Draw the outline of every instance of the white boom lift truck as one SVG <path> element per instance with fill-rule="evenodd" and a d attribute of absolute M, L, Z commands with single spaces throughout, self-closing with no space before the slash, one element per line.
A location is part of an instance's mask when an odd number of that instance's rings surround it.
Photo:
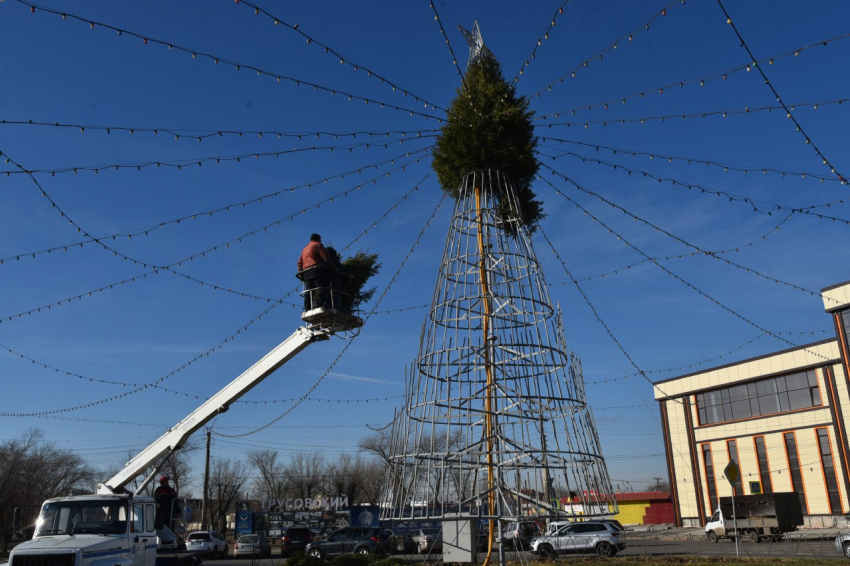
<path fill-rule="evenodd" d="M 242 374 L 127 463 L 125 467 L 109 480 L 98 485 L 97 494 L 54 498 L 44 502 L 36 524 L 33 539 L 14 548 L 10 556 L 10 566 L 162 566 L 167 563 L 178 565 L 191 564 L 197 560 L 191 552 L 180 551 L 176 536 L 166 525 L 156 525 L 156 503 L 153 497 L 138 495 L 155 476 L 170 455 L 186 443 L 192 434 L 218 415 L 228 410 L 229 406 L 312 343 L 329 339 L 333 334 L 357 331 L 364 323 L 358 317 L 329 308 L 316 308 L 301 314 L 308 325 L 301 327 Z M 126 493 L 124 488 L 152 464 L 155 468 L 134 493 Z"/>

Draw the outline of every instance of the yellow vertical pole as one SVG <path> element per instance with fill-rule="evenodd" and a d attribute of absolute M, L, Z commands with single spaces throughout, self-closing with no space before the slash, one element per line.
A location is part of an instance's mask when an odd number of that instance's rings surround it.
<path fill-rule="evenodd" d="M 483 337 L 483 352 L 484 364 L 487 382 L 485 397 L 485 433 L 487 441 L 487 463 L 488 513 L 491 518 L 495 514 L 496 496 L 494 487 L 493 442 L 492 402 L 494 383 L 489 350 L 489 332 L 491 309 L 485 262 L 485 253 L 483 233 L 483 222 L 481 204 L 481 187 L 474 187 L 478 228 L 477 239 L 480 259 L 479 270 L 483 311 L 482 327 Z M 491 559 L 494 543 L 494 519 L 488 519 L 488 550 L 483 566 L 488 566 Z"/>

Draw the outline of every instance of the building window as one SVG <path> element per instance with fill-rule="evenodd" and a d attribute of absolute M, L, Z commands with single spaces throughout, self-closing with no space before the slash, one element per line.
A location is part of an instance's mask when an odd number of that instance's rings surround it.
<path fill-rule="evenodd" d="M 838 514 L 843 512 L 834 462 L 831 450 L 830 438 L 826 428 L 818 428 L 816 431 L 820 453 L 823 473 L 830 507 L 831 514 Z"/>
<path fill-rule="evenodd" d="M 754 440 L 761 483 L 761 487 L 762 493 L 773 493 L 772 487 L 769 464 L 763 436 L 756 436 Z"/>
<path fill-rule="evenodd" d="M 717 497 L 715 474 L 710 444 L 706 443 L 701 445 L 703 454 L 704 468 L 707 485 L 707 490 L 709 502 L 710 512 L 714 510 L 715 506 L 719 504 Z"/>
<path fill-rule="evenodd" d="M 727 440 L 727 450 L 729 461 L 734 462 L 738 467 L 740 472 L 740 466 L 738 457 L 737 440 Z M 744 474 L 739 473 L 739 477 L 733 487 L 734 495 L 742 495 L 741 486 L 741 478 Z"/>
<path fill-rule="evenodd" d="M 807 515 L 808 511 L 805 492 L 798 455 L 795 435 L 792 431 L 784 434 L 784 438 L 789 470 L 792 480 L 793 489 L 797 492 L 800 499 L 801 507 Z"/>
<path fill-rule="evenodd" d="M 696 395 L 699 424 L 706 425 L 815 407 L 822 405 L 821 397 L 815 369 L 788 375 L 770 378 L 744 384 L 704 392 Z"/>

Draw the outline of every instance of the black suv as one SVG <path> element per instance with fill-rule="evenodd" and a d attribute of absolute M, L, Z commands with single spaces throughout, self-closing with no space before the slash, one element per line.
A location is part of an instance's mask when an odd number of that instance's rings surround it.
<path fill-rule="evenodd" d="M 281 556 L 286 556 L 300 552 L 304 552 L 307 545 L 311 543 L 313 539 L 312 534 L 309 528 L 305 526 L 290 526 L 283 532 L 281 542 Z"/>
<path fill-rule="evenodd" d="M 388 554 L 388 534 L 385 530 L 375 527 L 345 527 L 328 533 L 324 540 L 311 542 L 305 549 L 306 555 L 322 559 L 350 553 L 365 554 Z"/>

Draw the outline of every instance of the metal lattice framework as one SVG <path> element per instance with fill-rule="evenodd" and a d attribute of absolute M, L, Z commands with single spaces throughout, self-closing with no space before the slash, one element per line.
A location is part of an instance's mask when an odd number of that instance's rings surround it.
<path fill-rule="evenodd" d="M 567 350 L 560 310 L 554 309 L 528 233 L 521 224 L 517 196 L 508 178 L 495 170 L 467 174 L 459 190 L 430 311 L 422 331 L 418 355 L 408 375 L 405 404 L 395 417 L 391 435 L 391 458 L 382 509 L 382 519 L 442 518 L 471 514 L 485 519 L 532 517 L 606 516 L 617 512 L 593 417 L 587 404 L 579 359 Z"/>

